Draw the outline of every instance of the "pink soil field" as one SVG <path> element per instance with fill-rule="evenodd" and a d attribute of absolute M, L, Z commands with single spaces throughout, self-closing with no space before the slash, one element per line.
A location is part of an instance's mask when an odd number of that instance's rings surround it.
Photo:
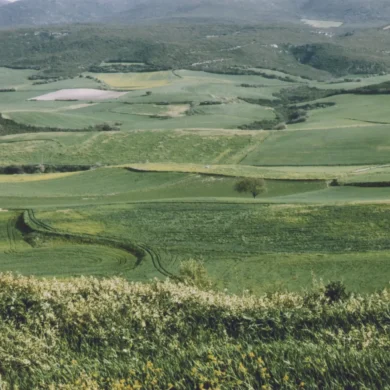
<path fill-rule="evenodd" d="M 106 91 L 94 89 L 63 89 L 58 91 L 50 93 L 33 98 L 29 99 L 33 101 L 44 101 L 67 100 L 89 100 L 93 101 L 100 100 L 116 99 L 126 94 L 127 92 Z"/>

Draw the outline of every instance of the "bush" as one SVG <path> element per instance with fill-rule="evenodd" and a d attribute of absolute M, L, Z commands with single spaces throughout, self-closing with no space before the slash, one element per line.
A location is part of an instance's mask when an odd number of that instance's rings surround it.
<path fill-rule="evenodd" d="M 346 292 L 346 288 L 344 284 L 342 282 L 338 281 L 334 281 L 325 286 L 325 292 L 324 294 L 330 303 L 334 303 L 338 302 L 343 301 L 349 298 L 349 294 Z"/>
<path fill-rule="evenodd" d="M 212 287 L 212 284 L 208 276 L 207 271 L 205 267 L 203 262 L 198 260 L 190 259 L 191 260 L 184 261 L 180 264 L 179 275 L 183 282 L 187 284 L 195 286 L 202 289 L 208 289 Z"/>

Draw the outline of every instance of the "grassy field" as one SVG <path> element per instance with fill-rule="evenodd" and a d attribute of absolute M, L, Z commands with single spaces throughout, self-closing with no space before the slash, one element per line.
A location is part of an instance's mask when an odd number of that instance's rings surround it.
<path fill-rule="evenodd" d="M 133 172 L 119 168 L 117 169 L 103 169 L 75 174 L 63 174 L 59 177 L 54 176 L 49 180 L 43 175 L 38 176 L 43 180 L 32 180 L 28 175 L 25 182 L 6 182 L 2 179 L 2 186 L 0 190 L 0 197 L 23 197 L 27 192 L 29 197 L 44 197 L 109 196 L 125 194 L 127 200 L 142 200 L 193 197 L 242 197 L 249 198 L 248 194 L 236 194 L 233 188 L 237 179 L 233 177 L 223 177 L 184 173 L 169 172 L 153 173 Z M 301 181 L 277 181 L 269 180 L 267 184 L 267 192 L 262 195 L 269 197 L 288 195 L 292 193 L 318 190 L 326 187 L 325 183 L 318 181 L 309 182 Z"/>
<path fill-rule="evenodd" d="M 291 129 L 297 128 L 302 129 L 323 129 L 338 128 L 346 126 L 350 127 L 377 124 L 390 124 L 390 115 L 386 107 L 390 102 L 390 97 L 387 95 L 374 95 L 370 96 L 358 95 L 346 95 L 335 96 L 320 100 L 317 102 L 332 102 L 337 104 L 332 107 L 317 109 L 309 112 L 309 119 L 303 124 L 297 124 L 288 127 Z"/>
<path fill-rule="evenodd" d="M 180 172 L 195 173 L 212 174 L 236 177 L 258 177 L 266 179 L 283 180 L 331 180 L 337 178 L 343 178 L 353 174 L 357 171 L 365 172 L 372 169 L 366 166 L 359 167 L 353 166 L 303 166 L 293 167 L 289 166 L 267 167 L 248 166 L 244 165 L 225 165 L 221 164 L 213 165 L 209 165 L 182 163 L 147 163 L 145 164 L 127 164 L 122 166 L 125 167 L 147 172 Z"/>
<path fill-rule="evenodd" d="M 217 128 L 233 129 L 253 122 L 274 118 L 275 114 L 268 108 L 246 103 L 238 98 L 251 98 L 260 97 L 271 100 L 275 99 L 272 94 L 292 84 L 275 79 L 268 79 L 261 76 L 244 76 L 221 75 L 192 71 L 159 72 L 115 74 L 86 74 L 82 77 L 41 84 L 25 83 L 20 91 L 0 93 L 0 112 L 16 122 L 35 126 L 78 129 L 82 129 L 102 123 L 121 123 L 122 130 L 154 129 Z M 78 104 L 74 102 L 46 101 L 27 101 L 43 94 L 54 93 L 59 90 L 74 88 L 111 88 L 130 91 L 119 100 L 109 100 L 96 104 Z M 0 77 L 7 78 L 9 70 L 0 68 Z M 261 85 L 261 88 L 243 88 L 243 84 Z M 210 101 L 219 105 L 202 106 L 201 103 Z M 23 72 L 20 76 L 23 81 Z M 16 77 L 12 75 L 11 81 Z"/>
<path fill-rule="evenodd" d="M 144 73 L 127 73 L 97 74 L 96 77 L 101 80 L 112 88 L 116 89 L 129 90 L 146 89 L 162 87 L 171 83 L 177 78 L 171 71 L 162 71 L 164 72 Z"/>
<path fill-rule="evenodd" d="M 73 129 L 82 129 L 104 123 L 117 126 L 117 131 L 103 132 L 94 131 L 11 134 L 0 138 L 0 165 L 25 164 L 84 164 L 104 167 L 84 172 L 0 176 L 0 198 L 1 212 L 0 271 L 15 271 L 28 275 L 65 277 L 85 274 L 99 276 L 121 275 L 129 280 L 145 281 L 179 273 L 180 262 L 193 258 L 204 261 L 208 272 L 218 288 L 235 292 L 250 289 L 257 294 L 277 290 L 299 291 L 311 283 L 313 275 L 327 281 L 341 278 L 350 290 L 371 292 L 384 287 L 390 279 L 388 268 L 390 249 L 386 240 L 390 189 L 329 185 L 335 179 L 342 184 L 388 181 L 389 116 L 386 110 L 387 95 L 338 95 L 314 102 L 334 102 L 335 106 L 308 110 L 307 122 L 288 126 L 286 131 L 237 130 L 237 126 L 275 119 L 275 110 L 268 106 L 279 90 L 305 84 L 324 89 L 353 85 L 366 85 L 387 80 L 387 76 L 371 76 L 355 82 L 329 83 L 306 80 L 273 70 L 250 68 L 259 75 L 228 75 L 185 70 L 136 74 L 110 74 L 98 75 L 104 84 L 86 76 L 44 84 L 33 85 L 27 72 L 21 73 L 17 92 L 0 93 L 0 111 L 5 117 L 27 125 Z M 35 102 L 27 99 L 66 88 L 105 88 L 109 85 L 129 92 L 116 101 L 93 102 Z M 248 194 L 239 194 L 233 189 L 238 177 L 266 178 L 266 191 L 255 200 Z M 27 208 L 50 230 L 32 233 L 19 220 Z M 110 240 L 133 243 L 146 253 L 142 261 L 131 254 L 110 244 Z M 18 81 L 14 73 L 0 69 L 0 78 Z M 241 99 L 266 99 L 264 105 L 248 103 Z"/>
<path fill-rule="evenodd" d="M 149 26 L 145 29 L 74 27 L 71 34 L 51 39 L 46 31 L 26 30 L 20 35 L 1 32 L 4 55 L 0 63 L 41 67 L 41 71 L 0 69 L 0 169 L 0 251 L 0 389 L 122 390 L 251 389 L 387 389 L 389 382 L 389 293 L 390 271 L 389 221 L 390 217 L 390 138 L 389 89 L 370 88 L 372 95 L 360 95 L 354 89 L 390 81 L 386 31 L 331 29 L 332 37 L 321 29 L 336 26 L 335 22 L 308 21 L 312 26 L 285 27 L 227 26 Z M 124 92 L 120 98 L 98 101 L 34 101 L 30 99 L 65 89 L 94 89 Z M 242 177 L 264 179 L 264 189 L 255 200 L 250 193 L 239 193 L 233 188 Z M 141 73 L 103 73 L 116 70 L 112 58 L 148 69 L 176 69 Z M 376 74 L 345 74 L 345 68 L 365 73 L 375 68 Z M 89 165 L 90 170 L 73 172 L 77 165 Z M 347 293 L 339 285 L 325 286 L 333 280 L 344 283 Z M 53 172 L 57 173 L 7 174 L 16 172 Z"/>
<path fill-rule="evenodd" d="M 202 164 L 237 163 L 245 157 L 246 153 L 263 140 L 268 135 L 264 132 L 244 132 L 206 131 L 202 132 L 182 131 L 136 131 L 138 132 L 62 133 L 52 134 L 47 133 L 2 137 L 0 141 L 0 164 L 4 165 L 41 162 L 57 164 L 93 164 L 100 163 L 109 165 L 145 162 L 189 162 Z"/>
<path fill-rule="evenodd" d="M 30 275 L 34 269 L 33 273 L 40 276 L 52 276 L 61 275 L 62 277 L 77 276 L 88 274 L 98 276 L 117 275 L 134 267 L 136 259 L 124 251 L 97 245 L 84 245 L 53 239 L 35 240 L 33 246 L 25 241 L 24 236 L 25 230 L 21 224 L 21 212 L 9 212 L 1 211 L 0 216 L 0 270 Z"/>
<path fill-rule="evenodd" d="M 167 203 L 149 205 L 105 206 L 98 208 L 82 208 L 64 212 L 52 211 L 43 211 L 36 213 L 38 219 L 60 231 L 75 233 L 94 232 L 118 239 L 130 239 L 144 244 L 160 257 L 165 270 L 176 274 L 181 261 L 196 258 L 204 261 L 210 275 L 220 288 L 227 288 L 231 291 L 239 292 L 246 288 L 251 289 L 257 293 L 278 289 L 299 290 L 310 282 L 313 274 L 325 280 L 332 280 L 339 275 L 350 289 L 357 291 L 372 291 L 385 287 L 390 279 L 387 265 L 390 254 L 387 236 L 387 222 L 389 210 L 388 205 L 366 206 L 317 206 L 221 204 L 211 203 Z M 135 271 L 136 275 L 151 268 L 150 262 L 146 261 Z M 150 274 L 144 273 L 147 279 L 156 275 L 156 269 Z M 134 277 L 130 272 L 127 277 Z"/>
<path fill-rule="evenodd" d="M 237 164 L 263 166 L 346 166 L 381 165 L 389 162 L 388 153 L 390 142 L 388 129 L 385 125 L 307 131 L 280 131 L 276 132 L 256 131 L 229 131 L 225 130 L 193 131 L 178 130 L 125 132 L 48 133 L 9 136 L 0 138 L 0 165 L 43 162 L 49 164 L 92 164 L 101 163 L 111 165 L 138 163 L 184 163 L 214 165 Z"/>
<path fill-rule="evenodd" d="M 389 161 L 388 152 L 390 146 L 389 125 L 369 125 L 362 127 L 344 127 L 307 131 L 298 130 L 283 132 L 284 131 L 270 133 L 266 140 L 251 151 L 241 162 L 246 165 L 294 165 L 298 166 L 303 165 L 351 165 L 374 164 L 385 164 Z"/>

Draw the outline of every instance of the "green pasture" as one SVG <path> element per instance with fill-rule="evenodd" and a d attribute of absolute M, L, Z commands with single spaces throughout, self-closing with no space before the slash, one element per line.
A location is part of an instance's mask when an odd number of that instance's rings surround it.
<path fill-rule="evenodd" d="M 348 95 L 341 95 L 319 100 L 316 102 L 332 102 L 337 104 L 335 106 L 310 110 L 308 114 L 308 119 L 306 122 L 289 126 L 289 129 L 323 129 L 343 127 L 365 126 L 369 126 L 373 124 L 390 124 L 390 115 L 388 107 L 390 103 L 390 95 Z"/>
<path fill-rule="evenodd" d="M 358 204 L 371 203 L 390 203 L 390 188 L 388 187 L 369 188 L 349 186 L 341 186 L 339 187 L 331 187 L 306 193 L 299 194 L 299 196 L 295 196 L 294 194 L 278 198 L 277 202 L 281 203 L 292 204 L 298 203 L 303 204 L 343 204 L 354 203 Z"/>
<path fill-rule="evenodd" d="M 263 140 L 266 135 L 265 132 L 242 132 L 216 131 L 199 132 L 187 131 L 138 131 L 134 132 L 97 132 L 75 133 L 44 133 L 2 137 L 0 141 L 0 165 L 44 162 L 56 164 L 94 164 L 99 163 L 111 165 L 145 162 L 189 162 L 203 164 L 237 163 L 244 158 L 251 149 Z"/>
<path fill-rule="evenodd" d="M 238 177 L 258 177 L 266 179 L 283 180 L 325 180 L 340 179 L 355 175 L 359 172 L 375 171 L 382 168 L 375 168 L 375 166 L 295 166 L 252 166 L 240 164 L 236 164 L 226 165 L 228 164 L 207 165 L 187 163 L 145 163 L 143 164 L 126 164 L 121 166 L 147 172 L 175 172 L 196 173 L 211 174 Z"/>
<path fill-rule="evenodd" d="M 388 236 L 390 188 L 333 187 L 328 185 L 335 178 L 341 183 L 389 181 L 390 116 L 387 110 L 388 96 L 341 95 L 319 100 L 337 103 L 332 107 L 308 111 L 308 122 L 288 126 L 287 131 L 241 131 L 238 126 L 275 118 L 275 112 L 270 108 L 244 102 L 241 98 L 274 99 L 273 93 L 290 86 L 304 83 L 321 88 L 335 88 L 341 85 L 311 82 L 293 76 L 295 83 L 257 76 L 236 76 L 185 70 L 147 74 L 114 74 L 96 75 L 117 89 L 133 89 L 120 99 L 100 102 L 36 102 L 28 99 L 64 88 L 99 88 L 105 86 L 92 79 L 82 77 L 34 86 L 27 76 L 35 72 L 22 72 L 17 93 L 0 93 L 0 114 L 22 124 L 69 129 L 83 129 L 102 123 L 116 124 L 120 131 L 104 132 L 90 131 L 19 134 L 0 137 L 0 165 L 23 164 L 89 164 L 101 168 L 71 174 L 0 176 L 0 271 L 13 271 L 28 275 L 67 277 L 75 275 L 122 276 L 130 280 L 146 280 L 178 272 L 181 261 L 192 258 L 203 260 L 209 273 L 219 288 L 235 292 L 250 289 L 256 293 L 285 289 L 296 291 L 309 286 L 313 276 L 326 280 L 343 280 L 349 289 L 355 291 L 372 291 L 385 287 L 390 280 L 390 247 Z M 266 191 L 255 200 L 248 194 L 238 194 L 233 190 L 238 177 L 258 177 L 266 179 Z M 147 249 L 148 254 L 140 263 L 128 252 L 100 244 L 98 237 L 133 243 Z M 33 209 L 38 221 L 67 236 L 31 233 L 22 222 L 21 215 L 25 209 Z M 15 71 L 0 69 L 0 80 L 18 81 Z M 384 80 L 385 75 L 362 79 L 359 86 Z M 94 237 L 89 245 L 76 237 L 77 233 Z M 263 73 L 286 78 L 284 73 L 259 69 Z"/>
<path fill-rule="evenodd" d="M 28 88 L 32 85 L 32 81 L 28 79 L 30 75 L 31 76 L 37 73 L 36 71 L 32 70 L 18 70 L 0 67 L 0 89 L 14 88 L 17 90 Z"/>
<path fill-rule="evenodd" d="M 123 168 L 117 168 L 107 169 L 103 168 L 96 170 L 45 180 L 45 174 L 32 180 L 26 174 L 26 181 L 14 182 L 7 182 L 7 177 L 1 177 L 0 192 L 0 204 L 7 207 L 31 207 L 30 202 L 35 200 L 35 205 L 44 205 L 47 200 L 47 207 L 53 204 L 57 198 L 56 206 L 69 204 L 118 203 L 172 199 L 223 198 L 251 199 L 251 194 L 239 194 L 234 191 L 234 186 L 237 180 L 235 177 L 226 177 L 174 172 L 133 172 Z M 310 191 L 316 191 L 327 187 L 324 181 L 293 181 L 267 180 L 265 192 L 259 196 L 259 199 L 266 199 Z"/>
<path fill-rule="evenodd" d="M 73 110 L 71 106 L 49 112 L 45 111 L 21 112 L 9 112 L 7 115 L 16 122 L 26 124 L 43 127 L 50 127 L 84 129 L 97 124 L 108 123 L 120 123 L 121 131 L 144 129 L 173 129 L 200 128 L 212 129 L 217 128 L 235 129 L 239 126 L 262 120 L 271 120 L 275 118 L 273 110 L 243 102 L 208 106 L 197 106 L 192 109 L 190 114 L 185 113 L 190 110 L 190 105 L 175 105 L 161 106 L 142 104 L 136 105 L 114 102 L 93 104 Z"/>
<path fill-rule="evenodd" d="M 325 206 L 200 204 L 190 203 L 182 204 L 157 204 L 118 206 L 104 206 L 97 208 L 83 208 L 71 211 L 43 211 L 35 213 L 38 219 L 59 230 L 75 233 L 92 232 L 98 224 L 103 224 L 102 230 L 106 236 L 122 239 L 130 239 L 146 246 L 160 257 L 163 268 L 174 274 L 183 260 L 191 258 L 201 259 L 220 288 L 227 288 L 232 291 L 251 289 L 258 292 L 280 289 L 298 290 L 309 285 L 313 276 L 327 280 L 342 278 L 349 288 L 356 291 L 372 291 L 386 286 L 390 279 L 388 264 L 390 253 L 387 228 L 390 209 L 388 205 L 368 206 Z M 138 276 L 151 267 L 150 261 L 146 260 L 136 272 Z M 149 276 L 155 276 L 155 271 Z M 131 273 L 126 276 L 132 278 Z"/>
<path fill-rule="evenodd" d="M 0 213 L 0 269 L 4 272 L 14 272 L 29 275 L 33 274 L 41 276 L 58 276 L 65 277 L 85 275 L 107 276 L 119 274 L 134 267 L 136 259 L 124 251 L 99 245 L 85 245 L 53 239 L 47 239 L 40 237 L 36 239 L 33 246 L 26 242 L 23 235 L 25 232 L 21 222 L 21 212 L 4 212 Z"/>
<path fill-rule="evenodd" d="M 377 165 L 389 163 L 390 135 L 387 125 L 360 127 L 305 131 L 230 131 L 226 130 L 194 131 L 143 131 L 121 132 L 47 133 L 8 136 L 0 138 L 0 165 L 29 163 L 64 164 L 94 164 L 99 163 L 111 165 L 147 163 L 179 163 L 213 165 L 237 164 L 259 166 L 275 166 L 279 170 L 279 166 L 350 166 Z"/>
<path fill-rule="evenodd" d="M 372 167 L 364 168 L 356 170 L 353 174 L 348 175 L 341 180 L 342 183 L 377 183 L 390 182 L 390 165 L 383 165 L 385 166 Z"/>
<path fill-rule="evenodd" d="M 337 78 L 327 82 L 322 82 L 311 80 L 309 84 L 318 88 L 325 89 L 344 89 L 346 90 L 358 88 L 374 84 L 378 84 L 390 81 L 390 77 L 389 73 L 384 75 L 349 75 L 345 77 Z M 350 80 L 356 80 L 346 82 L 344 81 L 346 78 Z"/>
<path fill-rule="evenodd" d="M 270 132 L 268 137 L 244 158 L 241 162 L 246 165 L 322 165 L 351 165 L 374 164 L 384 164 L 389 162 L 390 138 L 389 125 L 370 125 L 362 127 L 353 127 L 306 131 L 279 131 Z"/>
<path fill-rule="evenodd" d="M 261 106 L 246 103 L 239 98 L 253 98 L 274 99 L 273 93 L 292 84 L 275 79 L 268 79 L 261 76 L 245 76 L 221 75 L 195 71 L 162 72 L 113 74 L 89 74 L 79 77 L 36 85 L 31 82 L 26 84 L 17 93 L 0 93 L 0 112 L 16 122 L 33 126 L 78 129 L 83 129 L 97 124 L 122 122 L 122 130 L 152 129 L 223 128 L 232 129 L 257 121 L 275 118 L 273 111 Z M 29 101 L 29 99 L 62 89 L 83 88 L 92 88 L 99 89 L 106 86 L 99 83 L 94 79 L 84 76 L 97 77 L 113 89 L 129 90 L 126 95 L 117 100 L 101 102 L 95 105 L 83 106 L 89 102 Z M 200 105 L 200 103 L 209 101 L 223 104 L 208 106 Z M 178 112 L 177 105 L 188 105 L 188 110 Z M 258 86 L 260 88 L 243 88 L 242 83 Z M 7 72 L 0 70 L 3 74 L 5 79 Z"/>

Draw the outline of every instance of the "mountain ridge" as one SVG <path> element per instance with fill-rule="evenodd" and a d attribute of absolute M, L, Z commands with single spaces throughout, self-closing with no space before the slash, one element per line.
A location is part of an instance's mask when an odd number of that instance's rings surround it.
<path fill-rule="evenodd" d="M 261 0 L 113 0 L 20 0 L 13 2 L 5 0 L 0 0 L 0 27 L 31 26 L 74 23 L 92 23 L 97 22 L 131 24 L 152 21 L 168 21 L 178 19 L 212 20 L 254 23 L 264 21 L 298 21 L 303 18 L 310 18 L 324 20 L 334 20 L 355 23 L 371 21 L 390 21 L 390 2 L 386 0 L 346 0 L 342 2 L 335 0 L 275 0 L 271 1 Z"/>

